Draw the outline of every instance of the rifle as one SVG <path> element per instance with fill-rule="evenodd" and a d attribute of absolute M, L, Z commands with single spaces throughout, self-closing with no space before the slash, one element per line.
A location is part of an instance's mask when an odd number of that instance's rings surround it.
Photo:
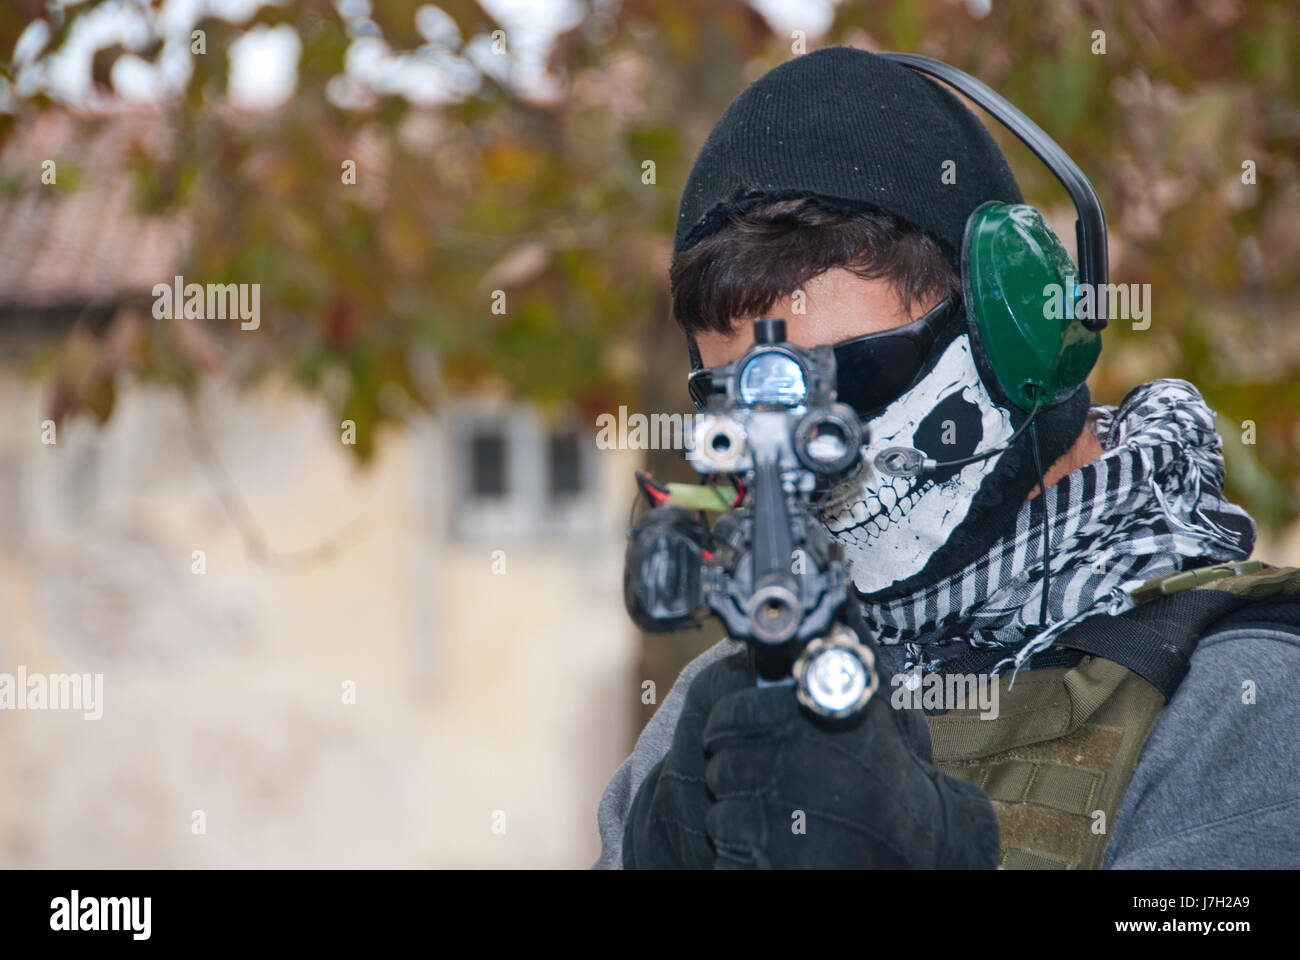
<path fill-rule="evenodd" d="M 801 705 L 819 716 L 838 719 L 857 714 L 879 687 L 870 635 L 851 591 L 849 572 L 841 551 L 815 516 L 816 505 L 831 487 L 865 467 L 863 431 L 855 410 L 836 400 L 835 358 L 831 347 L 801 348 L 787 342 L 785 320 L 768 318 L 754 321 L 754 346 L 734 362 L 707 371 L 705 411 L 696 418 L 689 460 L 708 482 L 702 485 L 660 484 L 647 473 L 637 472 L 638 487 L 652 507 L 629 530 L 624 576 L 624 603 L 635 624 L 649 633 L 676 632 L 695 625 L 701 608 L 724 623 L 730 637 L 747 643 L 756 686 L 793 686 Z M 705 513 L 720 514 L 710 527 Z"/>

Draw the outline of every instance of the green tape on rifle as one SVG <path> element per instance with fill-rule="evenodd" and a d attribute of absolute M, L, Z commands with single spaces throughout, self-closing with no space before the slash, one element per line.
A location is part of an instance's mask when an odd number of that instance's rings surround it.
<path fill-rule="evenodd" d="M 736 497 L 736 489 L 730 485 L 721 485 L 713 486 L 672 482 L 667 484 L 669 495 L 667 505 L 695 511 L 705 511 L 724 512 L 729 511 Z"/>

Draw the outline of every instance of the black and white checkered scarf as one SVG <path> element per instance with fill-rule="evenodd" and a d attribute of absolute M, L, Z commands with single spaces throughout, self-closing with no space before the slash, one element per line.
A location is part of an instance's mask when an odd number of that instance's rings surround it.
<path fill-rule="evenodd" d="M 1246 512 L 1223 498 L 1224 464 L 1214 415 L 1192 383 L 1166 378 L 1134 389 L 1118 407 L 1093 406 L 1088 419 L 1103 448 L 1103 456 L 1070 474 L 1019 510 L 1014 532 L 996 543 L 986 556 L 942 581 L 897 600 L 862 607 L 881 644 L 904 646 L 906 671 L 919 662 L 928 673 L 977 647 L 1006 652 L 998 667 L 1019 667 L 1070 626 L 1100 611 L 1116 615 L 1134 606 L 1128 592 L 1152 576 L 1175 570 L 1250 557 L 1255 537 L 1254 523 Z M 1044 498 L 1051 506 L 1049 616 L 1045 627 L 1039 621 L 1042 586 L 1042 532 Z"/>

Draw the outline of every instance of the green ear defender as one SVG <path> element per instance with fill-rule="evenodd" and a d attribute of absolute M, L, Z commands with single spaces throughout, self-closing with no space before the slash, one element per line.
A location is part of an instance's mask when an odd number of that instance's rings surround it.
<path fill-rule="evenodd" d="M 1074 312 L 1077 272 L 1062 244 L 1035 208 L 1025 204 L 1004 204 L 989 202 L 978 208 L 968 219 L 963 247 L 962 275 L 968 318 L 982 351 L 1005 396 L 1025 411 L 1031 410 L 1038 401 L 1046 408 L 1067 398 L 1084 382 L 1100 353 L 1100 333 L 1087 328 Z"/>
<path fill-rule="evenodd" d="M 962 282 L 973 345 L 984 361 L 980 368 L 987 385 L 1026 412 L 1064 401 L 1086 380 L 1100 353 L 1100 330 L 1106 326 L 1106 296 L 1095 295 L 1084 302 L 1094 305 L 1083 317 L 1076 310 L 1078 289 L 1087 288 L 1100 295 L 1108 281 L 1105 216 L 1094 188 L 1071 158 L 1050 137 L 1009 102 L 975 78 L 940 61 L 909 54 L 890 53 L 882 55 L 950 85 L 995 117 L 1043 161 L 1067 190 L 1075 206 L 1079 269 L 1075 267 L 1064 247 L 1036 209 L 1026 204 L 985 203 L 968 217 L 962 251 Z"/>

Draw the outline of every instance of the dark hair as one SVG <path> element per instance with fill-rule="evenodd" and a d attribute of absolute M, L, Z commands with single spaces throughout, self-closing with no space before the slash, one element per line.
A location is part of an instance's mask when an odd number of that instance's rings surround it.
<path fill-rule="evenodd" d="M 935 239 L 897 216 L 874 210 L 844 211 L 809 197 L 764 202 L 731 217 L 725 225 L 685 251 L 675 254 L 669 271 L 673 314 L 688 336 L 703 330 L 730 333 L 735 319 L 760 316 L 776 302 L 826 271 L 841 266 L 866 280 L 883 279 L 890 282 L 909 313 L 914 300 L 953 297 L 955 304 L 961 301 L 960 278 Z"/>

